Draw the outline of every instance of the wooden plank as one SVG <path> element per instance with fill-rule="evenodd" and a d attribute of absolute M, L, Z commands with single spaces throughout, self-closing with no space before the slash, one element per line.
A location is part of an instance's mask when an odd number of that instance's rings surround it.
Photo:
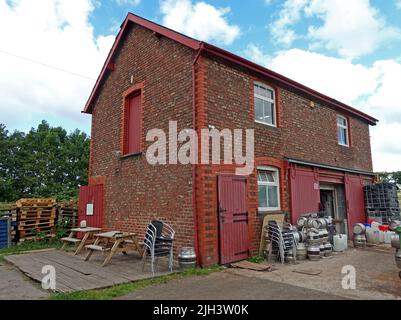
<path fill-rule="evenodd" d="M 33 260 L 40 261 L 42 265 L 53 265 L 56 270 L 56 291 L 59 291 L 60 284 L 64 291 L 68 288 L 68 292 L 75 291 L 95 289 L 99 286 L 104 286 L 110 283 L 106 280 L 101 281 L 99 278 L 97 281 L 93 281 L 90 276 L 87 276 L 81 272 L 67 267 L 60 263 L 56 261 L 47 259 L 42 253 L 40 256 L 38 255 L 32 258 Z M 41 281 L 43 275 L 40 275 L 39 281 Z"/>
<path fill-rule="evenodd" d="M 41 273 L 43 266 L 48 265 L 54 266 L 56 270 L 56 292 L 70 292 L 82 290 L 98 289 L 109 287 L 114 285 L 152 277 L 150 270 L 142 271 L 142 262 L 141 258 L 138 254 L 120 255 L 116 255 L 107 267 L 100 267 L 104 259 L 104 255 L 94 255 L 93 260 L 89 262 L 85 262 L 82 257 L 78 257 L 71 254 L 60 251 L 44 251 L 26 254 L 9 256 L 5 259 L 14 265 L 29 277 L 40 283 L 44 275 Z M 156 274 L 160 275 L 169 273 L 166 260 L 159 263 L 166 263 L 165 269 L 161 265 L 156 269 L 162 269 Z"/>
<path fill-rule="evenodd" d="M 46 256 L 49 259 L 77 271 L 95 278 L 99 277 L 105 279 L 116 280 L 125 282 L 132 279 L 132 277 L 126 277 L 118 273 L 114 273 L 112 269 L 106 269 L 101 267 L 100 263 L 95 260 L 92 262 L 86 262 L 80 258 L 76 258 L 66 253 L 56 251 Z"/>
<path fill-rule="evenodd" d="M 259 264 L 253 263 L 249 261 L 245 260 L 242 261 L 234 263 L 231 264 L 232 267 L 246 269 L 257 271 L 270 271 L 272 270 L 272 266 L 271 265 Z"/>
<path fill-rule="evenodd" d="M 22 272 L 27 276 L 32 279 L 40 283 L 41 283 L 43 276 L 41 272 L 43 265 L 43 261 L 37 261 L 34 259 L 25 258 L 29 255 L 16 255 L 10 256 L 5 257 L 5 260 L 13 264 Z M 72 292 L 74 289 L 66 285 L 60 280 L 56 285 L 56 292 Z"/>

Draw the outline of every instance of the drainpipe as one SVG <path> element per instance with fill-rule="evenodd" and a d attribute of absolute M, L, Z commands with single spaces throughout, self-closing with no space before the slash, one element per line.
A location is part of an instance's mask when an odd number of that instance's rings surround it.
<path fill-rule="evenodd" d="M 197 216 L 196 193 L 196 164 L 199 159 L 198 154 L 198 144 L 196 148 L 195 160 L 192 165 L 193 166 L 192 171 L 192 182 L 193 204 L 194 226 L 195 253 L 196 252 L 197 265 L 200 265 L 199 245 L 198 232 L 198 220 Z M 192 90 L 193 100 L 192 104 L 193 118 L 193 129 L 196 133 L 196 66 L 199 58 L 204 48 L 204 44 L 205 43 L 201 42 L 196 56 L 193 62 L 192 67 Z"/>

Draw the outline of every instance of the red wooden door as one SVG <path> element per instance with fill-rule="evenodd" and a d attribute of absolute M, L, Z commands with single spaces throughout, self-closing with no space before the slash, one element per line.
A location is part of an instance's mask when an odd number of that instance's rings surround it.
<path fill-rule="evenodd" d="M 363 223 L 366 221 L 366 217 L 364 209 L 364 196 L 363 192 L 364 180 L 357 176 L 346 176 L 345 181 L 345 190 L 346 198 L 347 216 L 348 234 L 350 238 L 354 235 L 352 230 L 355 223 Z"/>
<path fill-rule="evenodd" d="M 218 181 L 219 216 L 220 263 L 225 264 L 245 259 L 249 257 L 248 230 L 248 217 L 246 199 L 246 179 L 238 176 L 219 176 Z"/>
<path fill-rule="evenodd" d="M 94 227 L 103 228 L 103 204 L 104 190 L 103 185 L 95 185 L 93 186 L 83 186 L 80 188 L 79 201 L 79 221 L 86 220 L 88 227 Z"/>
<path fill-rule="evenodd" d="M 291 210 L 291 221 L 294 225 L 297 220 L 302 214 L 309 213 L 315 213 L 319 211 L 320 195 L 320 189 L 319 182 L 316 176 L 314 171 L 311 169 L 290 168 L 289 175 L 290 180 Z"/>

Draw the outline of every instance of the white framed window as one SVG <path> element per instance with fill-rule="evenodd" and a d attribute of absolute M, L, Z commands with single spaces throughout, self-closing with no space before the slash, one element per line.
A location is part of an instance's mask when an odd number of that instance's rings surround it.
<path fill-rule="evenodd" d="M 280 203 L 279 172 L 277 168 L 271 167 L 258 167 L 257 171 L 258 181 L 258 209 L 260 212 L 275 211 L 280 210 Z"/>
<path fill-rule="evenodd" d="M 337 118 L 338 138 L 338 144 L 344 146 L 349 146 L 349 136 L 348 119 L 345 117 L 338 115 Z"/>
<path fill-rule="evenodd" d="M 255 120 L 256 122 L 261 123 L 272 126 L 276 127 L 276 112 L 275 93 L 274 89 L 270 87 L 260 83 L 254 83 L 254 98 Z"/>

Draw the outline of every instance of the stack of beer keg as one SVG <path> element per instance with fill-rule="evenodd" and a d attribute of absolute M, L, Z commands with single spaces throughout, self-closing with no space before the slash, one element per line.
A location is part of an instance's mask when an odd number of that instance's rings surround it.
<path fill-rule="evenodd" d="M 302 233 L 304 241 L 299 241 L 297 248 L 297 260 L 304 260 L 308 257 L 312 261 L 317 261 L 321 258 L 325 256 L 331 256 L 333 249 L 332 245 L 329 241 L 329 233 L 328 229 L 332 222 L 330 218 L 324 217 L 318 217 L 317 214 L 313 214 L 309 215 L 300 217 L 297 221 L 298 232 Z"/>

